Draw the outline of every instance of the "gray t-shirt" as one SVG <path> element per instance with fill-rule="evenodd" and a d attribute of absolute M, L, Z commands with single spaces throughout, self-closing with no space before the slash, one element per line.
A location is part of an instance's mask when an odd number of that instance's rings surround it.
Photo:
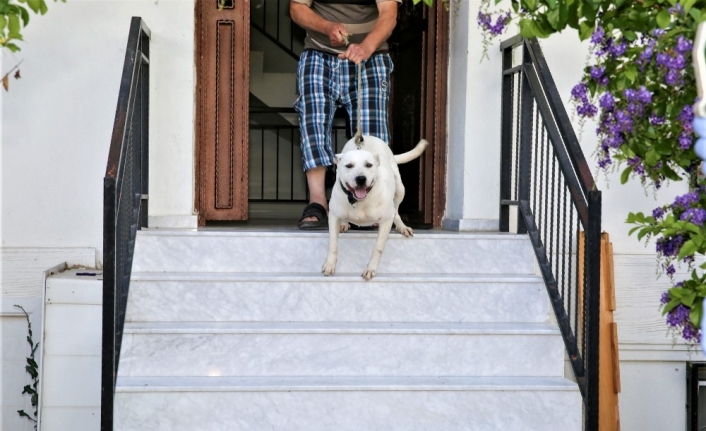
<path fill-rule="evenodd" d="M 343 24 L 350 35 L 349 42 L 358 44 L 362 42 L 375 25 L 379 15 L 377 3 L 388 1 L 396 1 L 400 4 L 402 0 L 369 0 L 368 4 L 360 4 L 364 1 L 345 2 L 347 0 L 326 0 L 322 1 L 310 0 L 291 0 L 309 6 L 316 14 L 329 21 Z M 332 47 L 328 35 L 307 29 L 307 34 L 304 44 L 304 49 L 312 49 L 333 54 L 337 54 L 346 50 L 345 46 Z M 390 46 L 385 41 L 377 49 L 374 53 L 387 52 Z"/>

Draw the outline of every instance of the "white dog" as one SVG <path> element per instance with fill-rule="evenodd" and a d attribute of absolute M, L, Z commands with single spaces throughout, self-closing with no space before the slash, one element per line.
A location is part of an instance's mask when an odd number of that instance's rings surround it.
<path fill-rule="evenodd" d="M 352 139 L 346 143 L 341 154 L 334 156 L 337 166 L 336 183 L 334 184 L 329 205 L 329 245 L 327 257 L 322 269 L 325 276 L 334 275 L 337 260 L 339 232 L 346 232 L 349 228 L 349 222 L 362 226 L 379 225 L 377 241 L 370 260 L 362 276 L 366 281 L 374 277 L 393 222 L 398 232 L 408 237 L 413 236 L 413 230 L 403 223 L 398 213 L 398 208 L 404 196 L 405 188 L 401 181 L 398 164 L 406 163 L 420 156 L 428 144 L 426 140 L 421 140 L 411 151 L 398 155 L 393 155 L 388 145 L 378 138 L 365 135 L 360 150 Z"/>

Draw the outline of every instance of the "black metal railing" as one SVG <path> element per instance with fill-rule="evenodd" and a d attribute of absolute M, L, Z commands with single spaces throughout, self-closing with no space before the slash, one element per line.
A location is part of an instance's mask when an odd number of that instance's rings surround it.
<path fill-rule="evenodd" d="M 601 192 L 597 189 L 537 40 L 517 36 L 501 44 L 503 60 L 502 109 L 502 164 L 500 204 L 500 230 L 529 234 L 535 253 L 584 403 L 584 431 L 598 431 L 598 373 L 601 213 Z"/>
<path fill-rule="evenodd" d="M 148 157 L 149 129 L 149 49 L 150 31 L 140 17 L 132 17 L 121 81 L 113 130 L 104 181 L 104 211 L 103 244 L 104 265 L 103 278 L 102 371 L 101 394 L 101 431 L 113 431 L 113 404 L 133 256 L 137 229 L 147 226 Z"/>
<path fill-rule="evenodd" d="M 302 28 L 296 25 L 289 17 L 289 8 L 290 0 L 254 0 L 250 2 L 251 19 L 250 26 L 275 44 L 283 51 L 298 61 L 302 51 L 305 32 Z"/>
<path fill-rule="evenodd" d="M 293 108 L 250 107 L 249 172 L 249 202 L 294 202 L 301 203 L 308 202 L 308 194 L 305 175 L 302 169 L 298 116 Z M 342 124 L 342 119 L 336 118 L 331 133 L 332 145 L 335 153 L 340 152 L 350 136 L 347 125 Z"/>

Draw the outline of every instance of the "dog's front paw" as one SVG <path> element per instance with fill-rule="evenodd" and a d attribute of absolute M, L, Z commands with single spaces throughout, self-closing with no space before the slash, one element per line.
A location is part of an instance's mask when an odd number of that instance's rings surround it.
<path fill-rule="evenodd" d="M 376 269 L 366 268 L 367 269 L 363 272 L 362 276 L 367 282 L 376 276 Z"/>
<path fill-rule="evenodd" d="M 346 232 L 350 229 L 350 225 L 347 221 L 346 223 L 342 223 L 340 226 L 340 232 L 342 233 Z"/>
<path fill-rule="evenodd" d="M 323 266 L 322 271 L 322 273 L 326 276 L 330 276 L 334 274 L 335 272 L 336 263 L 334 262 L 332 263 L 327 261 Z"/>
<path fill-rule="evenodd" d="M 404 226 L 396 226 L 395 229 L 398 233 L 402 234 L 406 237 L 412 237 L 414 233 L 412 228 L 402 225 Z"/>

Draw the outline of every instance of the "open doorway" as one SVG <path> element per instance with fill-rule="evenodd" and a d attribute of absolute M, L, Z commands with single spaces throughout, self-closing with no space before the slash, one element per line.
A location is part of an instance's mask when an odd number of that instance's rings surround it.
<path fill-rule="evenodd" d="M 204 133 L 204 126 L 208 126 L 213 103 L 206 95 L 223 90 L 209 87 L 209 79 L 199 79 L 197 114 L 199 118 L 197 136 L 197 208 L 201 225 L 214 220 L 285 219 L 293 223 L 300 217 L 302 209 L 308 201 L 305 176 L 302 171 L 299 144 L 298 118 L 292 106 L 296 98 L 296 75 L 298 59 L 302 51 L 305 32 L 290 20 L 289 13 L 289 0 L 252 0 L 248 2 L 232 2 L 234 9 L 209 11 L 219 0 L 197 0 L 197 38 L 198 54 L 197 75 L 216 74 L 216 82 L 229 82 L 222 76 L 224 68 L 211 65 L 224 60 L 203 55 L 215 41 L 206 26 L 222 27 L 228 20 L 235 21 L 235 45 L 247 42 L 247 54 L 228 51 L 225 62 L 229 64 L 248 63 L 239 67 L 233 66 L 232 86 L 238 88 L 242 94 L 234 103 L 241 103 L 241 117 L 236 123 L 246 134 L 241 141 L 232 139 L 233 130 L 223 130 L 220 138 Z M 391 122 L 392 140 L 391 144 L 394 154 L 413 148 L 422 136 L 433 144 L 421 159 L 400 167 L 407 193 L 400 209 L 401 215 L 414 227 L 439 226 L 443 204 L 436 210 L 444 189 L 434 182 L 444 178 L 437 173 L 445 161 L 445 142 L 438 142 L 438 115 L 429 116 L 429 109 L 436 110 L 440 105 L 437 95 L 438 85 L 430 85 L 429 71 L 437 68 L 429 64 L 429 58 L 435 58 L 436 36 L 429 37 L 429 23 L 434 20 L 425 6 L 404 2 L 399 9 L 398 26 L 390 39 L 391 53 L 397 71 L 392 74 Z M 219 182 L 233 186 L 234 180 L 247 181 L 237 190 L 247 198 L 229 199 L 229 203 L 240 208 L 236 215 L 213 216 L 211 196 L 217 196 L 218 178 L 213 186 L 210 176 L 229 173 Z M 338 152 L 350 137 L 349 125 L 344 110 L 339 110 L 334 121 L 332 139 Z M 222 145 L 227 132 L 231 138 L 230 147 Z M 226 161 L 215 159 L 214 152 L 230 158 Z M 237 10 L 240 4 L 250 5 L 248 10 Z M 445 141 L 445 118 L 442 135 Z M 212 23 L 205 23 L 210 15 Z"/>

